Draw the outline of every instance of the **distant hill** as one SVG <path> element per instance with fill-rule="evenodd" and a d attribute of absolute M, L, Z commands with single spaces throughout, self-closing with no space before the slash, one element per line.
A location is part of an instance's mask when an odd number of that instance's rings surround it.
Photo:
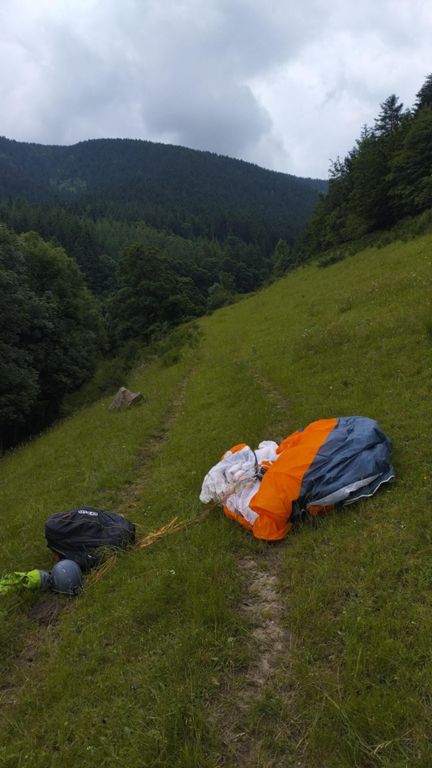
<path fill-rule="evenodd" d="M 0 138 L 0 303 L 3 315 L 0 330 L 0 447 L 10 447 L 52 421 L 58 414 L 62 399 L 91 377 L 97 356 L 121 354 L 125 344 L 147 343 L 170 328 L 232 301 L 236 294 L 252 293 L 272 274 L 278 244 L 278 265 L 291 263 L 292 247 L 314 206 L 323 182 L 299 179 L 215 154 L 141 141 L 121 140 L 94 140 L 67 147 L 27 144 Z M 93 310 L 91 318 L 79 310 L 80 305 Z M 96 303 L 88 293 L 86 287 L 99 298 Z M 72 258 L 71 264 L 59 246 Z M 87 349 L 90 355 L 79 357 Z"/>
<path fill-rule="evenodd" d="M 258 243 L 268 251 L 280 237 L 292 243 L 299 236 L 317 201 L 319 193 L 327 188 L 326 180 L 305 179 L 264 169 L 252 164 L 207 152 L 138 140 L 120 139 L 101 139 L 85 141 L 72 146 L 51 146 L 13 141 L 2 137 L 0 141 L 0 199 L 22 198 L 33 203 L 64 203 L 77 213 L 126 221 L 142 221 L 153 227 L 189 237 L 203 237 L 222 240 L 233 234 L 244 241 Z"/>

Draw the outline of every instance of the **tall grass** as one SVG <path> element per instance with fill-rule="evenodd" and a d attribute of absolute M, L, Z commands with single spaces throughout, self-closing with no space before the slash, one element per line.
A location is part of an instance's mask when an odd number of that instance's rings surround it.
<path fill-rule="evenodd" d="M 430 453 L 431 295 L 432 237 L 366 250 L 321 270 L 316 265 L 302 268 L 266 290 L 200 321 L 202 337 L 178 360 L 166 349 L 163 360 L 150 362 L 128 383 L 146 394 L 147 402 L 132 412 L 110 413 L 102 400 L 0 462 L 2 527 L 1 567 L 22 569 L 50 564 L 43 540 L 43 521 L 49 513 L 84 503 L 121 509 L 135 480 L 141 476 L 127 514 L 146 531 L 160 527 L 174 516 L 193 517 L 199 510 L 198 493 L 204 473 L 232 443 L 281 437 L 316 418 L 362 413 L 378 419 L 394 441 L 395 485 L 373 498 L 319 520 L 316 526 L 300 528 L 285 541 L 280 569 L 281 597 L 291 644 L 250 715 L 248 738 L 256 743 L 259 766 L 303 765 L 314 768 L 431 766 L 430 701 L 431 573 L 428 549 L 432 538 Z M 28 598 L 2 605 L 3 724 L 0 728 L 0 763 L 6 767 L 169 766 L 195 768 L 231 765 L 221 732 L 226 684 L 242 687 L 251 647 L 247 642 L 249 627 L 237 607 L 242 586 L 237 561 L 246 553 L 260 554 L 264 547 L 217 513 L 145 550 L 124 554 L 99 583 L 88 578 L 83 597 L 69 604 L 55 628 L 35 631 Z M 35 644 L 30 662 L 25 652 L 33 636 Z"/>

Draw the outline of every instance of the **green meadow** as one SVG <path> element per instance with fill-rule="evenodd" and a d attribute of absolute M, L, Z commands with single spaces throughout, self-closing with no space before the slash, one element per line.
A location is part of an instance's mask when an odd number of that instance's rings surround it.
<path fill-rule="evenodd" d="M 299 527 L 277 546 L 258 542 L 215 509 L 198 523 L 161 538 L 151 547 L 122 554 L 99 581 L 88 575 L 81 598 L 27 594 L 0 597 L 0 765 L 4 768 L 168 768 L 269 767 L 336 768 L 429 768 L 432 764 L 432 477 L 431 465 L 432 337 L 432 235 L 367 249 L 323 269 L 315 263 L 301 268 L 263 290 L 201 320 L 178 354 L 147 357 L 127 382 L 131 389 L 143 391 L 145 403 L 124 413 L 108 411 L 110 397 L 82 410 L 0 461 L 1 571 L 52 567 L 44 537 L 44 520 L 51 513 L 85 504 L 120 511 L 136 524 L 140 535 L 159 529 L 173 518 L 191 519 L 203 510 L 198 497 L 204 474 L 232 444 L 280 438 L 316 419 L 341 415 L 366 415 L 378 420 L 393 441 L 396 482 L 372 498 Z M 277 577 L 284 646 L 275 656 L 271 675 L 252 697 L 248 692 L 248 671 L 261 650 L 252 633 L 260 623 L 260 608 L 250 615 L 240 608 L 250 596 L 242 562 L 250 558 Z"/>

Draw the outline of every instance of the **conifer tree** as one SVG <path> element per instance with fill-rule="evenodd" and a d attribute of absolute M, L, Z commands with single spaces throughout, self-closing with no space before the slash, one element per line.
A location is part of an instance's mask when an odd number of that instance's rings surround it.
<path fill-rule="evenodd" d="M 403 216 L 419 213 L 432 205 L 432 106 L 425 106 L 415 114 L 406 135 L 402 147 L 393 157 L 390 177 L 392 206 L 396 213 Z"/>
<path fill-rule="evenodd" d="M 381 110 L 375 121 L 374 133 L 380 136 L 388 136 L 394 134 L 400 126 L 403 118 L 403 103 L 399 101 L 398 97 L 394 94 L 391 94 L 381 105 Z"/>
<path fill-rule="evenodd" d="M 432 106 L 432 73 L 427 76 L 425 81 L 423 85 L 417 94 L 416 97 L 415 107 L 417 111 L 426 106 Z"/>
<path fill-rule="evenodd" d="M 285 240 L 280 239 L 276 245 L 272 258 L 273 268 L 273 274 L 277 277 L 281 276 L 295 265 L 293 254 Z"/>

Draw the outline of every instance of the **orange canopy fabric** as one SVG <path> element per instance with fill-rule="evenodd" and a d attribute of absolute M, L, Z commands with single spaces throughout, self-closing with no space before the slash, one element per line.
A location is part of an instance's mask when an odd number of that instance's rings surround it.
<path fill-rule="evenodd" d="M 312 423 L 302 431 L 298 431 L 285 438 L 280 444 L 277 450 L 279 456 L 277 460 L 269 466 L 257 492 L 251 499 L 249 506 L 258 516 L 252 526 L 242 515 L 228 509 L 225 505 L 224 510 L 227 517 L 235 520 L 252 532 L 256 538 L 267 540 L 278 540 L 283 539 L 292 527 L 289 519 L 291 515 L 293 503 L 298 499 L 304 475 L 311 466 L 318 451 L 337 424 L 337 418 L 319 420 Z"/>

